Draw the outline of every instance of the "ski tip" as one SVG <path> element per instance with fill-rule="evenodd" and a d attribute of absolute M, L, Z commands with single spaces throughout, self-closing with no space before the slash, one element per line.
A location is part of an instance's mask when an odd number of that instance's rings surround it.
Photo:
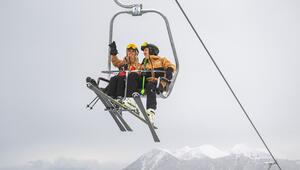
<path fill-rule="evenodd" d="M 87 77 L 86 80 L 87 83 L 91 81 L 93 79 L 91 77 Z"/>

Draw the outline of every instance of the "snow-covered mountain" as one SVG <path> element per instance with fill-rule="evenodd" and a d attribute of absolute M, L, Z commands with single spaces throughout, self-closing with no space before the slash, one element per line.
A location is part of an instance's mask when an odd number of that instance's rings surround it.
<path fill-rule="evenodd" d="M 129 170 L 143 170 L 158 169 L 181 170 L 178 168 L 181 160 L 179 160 L 168 151 L 163 149 L 154 149 L 149 152 L 143 155 L 137 160 L 128 167 L 124 169 Z"/>
<path fill-rule="evenodd" d="M 265 149 L 254 149 L 242 144 L 239 144 L 235 146 L 230 150 L 230 152 L 232 155 L 242 156 L 240 155 L 251 158 L 252 159 L 271 159 L 270 155 L 268 153 Z"/>
<path fill-rule="evenodd" d="M 184 148 L 176 150 L 173 154 L 176 157 L 180 159 L 187 160 L 203 158 L 211 158 L 213 159 L 222 157 L 230 155 L 229 154 L 229 153 L 222 151 L 211 145 L 201 145 L 203 146 L 193 148 L 186 146 Z"/>
<path fill-rule="evenodd" d="M 213 146 L 209 145 L 205 145 L 193 148 L 186 146 L 173 152 L 165 149 L 155 149 L 143 155 L 123 170 L 267 170 L 269 166 L 268 162 L 271 162 L 270 156 L 267 153 L 267 152 L 261 149 L 254 149 L 250 148 L 245 145 L 237 145 L 233 147 L 230 151 L 223 151 Z M 279 160 L 282 169 L 289 170 L 300 170 L 300 166 L 299 161 Z M 274 164 L 271 170 L 276 170 L 278 169 Z"/>
<path fill-rule="evenodd" d="M 24 165 L 20 165 L 8 167 L 0 167 L 0 170 L 119 170 L 126 166 L 127 165 L 123 163 L 111 162 L 100 162 L 96 160 L 81 160 L 65 158 L 60 158 L 58 159 L 53 161 L 43 160 L 39 160 L 31 161 Z"/>

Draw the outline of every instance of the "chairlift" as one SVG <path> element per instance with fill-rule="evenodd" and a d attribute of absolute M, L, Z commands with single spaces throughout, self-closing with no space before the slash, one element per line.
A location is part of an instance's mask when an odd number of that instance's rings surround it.
<path fill-rule="evenodd" d="M 136 107 L 129 107 L 120 101 L 114 99 L 106 94 L 98 87 L 101 80 L 102 81 L 109 82 L 109 80 L 103 77 L 99 77 L 96 84 L 92 83 L 90 78 L 87 78 L 87 87 L 96 93 L 97 96 L 86 106 L 91 109 L 92 109 L 96 103 L 100 100 L 105 106 L 105 110 L 109 112 L 112 117 L 121 131 L 132 131 L 132 129 L 127 123 L 124 119 L 122 115 L 123 111 L 127 111 L 136 117 L 148 126 L 155 142 L 160 142 L 160 141 L 155 131 L 158 128 L 152 123 L 151 123 L 141 99 L 141 95 L 137 92 L 133 94 L 133 98 L 136 104 Z M 168 98 L 172 91 L 179 71 L 179 63 L 171 31 L 167 17 L 160 12 L 156 10 L 146 10 L 142 9 L 142 4 L 125 5 L 116 0 L 113 1 L 121 7 L 130 9 L 132 10 L 121 11 L 115 14 L 111 19 L 110 23 L 109 40 L 109 44 L 112 43 L 113 38 L 113 34 L 114 22 L 117 16 L 124 14 L 128 14 L 134 16 L 141 16 L 147 13 L 154 13 L 159 15 L 164 19 L 170 43 L 172 50 L 175 63 L 176 69 L 171 80 L 165 80 L 164 77 L 159 77 L 157 85 L 163 79 L 168 82 L 165 90 L 159 93 L 159 96 L 164 99 Z M 108 75 L 108 78 L 110 78 L 112 74 L 119 73 L 119 70 L 111 70 L 111 58 L 110 51 L 108 48 L 108 63 L 107 70 L 101 72 Z M 127 98 L 126 91 L 127 93 L 127 80 L 129 71 L 125 71 L 126 75 L 125 80 L 125 88 L 123 101 Z M 156 70 L 151 70 L 151 72 L 164 72 L 166 71 Z M 150 72 L 145 70 L 138 70 L 135 72 Z M 142 113 L 143 117 L 139 115 Z"/>

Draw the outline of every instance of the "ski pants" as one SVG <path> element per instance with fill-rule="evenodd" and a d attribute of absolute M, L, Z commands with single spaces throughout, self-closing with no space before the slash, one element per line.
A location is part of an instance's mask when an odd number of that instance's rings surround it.
<path fill-rule="evenodd" d="M 155 110 L 157 107 L 156 92 L 156 84 L 157 82 L 150 81 L 146 81 L 145 87 L 147 96 L 146 107 L 147 109 L 151 109 L 150 108 Z"/>
<path fill-rule="evenodd" d="M 114 98 L 115 98 L 119 97 L 117 96 L 124 97 L 125 87 L 125 76 L 121 76 L 117 75 L 113 77 L 112 77 L 108 85 L 105 89 L 106 93 L 110 96 Z M 128 75 L 127 84 L 127 97 L 132 97 L 132 95 L 133 93 L 138 91 L 140 78 L 138 74 L 136 73 L 131 73 Z"/>

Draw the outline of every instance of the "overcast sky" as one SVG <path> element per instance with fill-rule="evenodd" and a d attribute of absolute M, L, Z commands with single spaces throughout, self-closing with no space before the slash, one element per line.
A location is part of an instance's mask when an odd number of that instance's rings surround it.
<path fill-rule="evenodd" d="M 0 167 L 22 164 L 35 160 L 51 160 L 59 158 L 92 159 L 103 161 L 131 162 L 144 153 L 156 147 L 175 149 L 185 146 L 195 147 L 205 144 L 210 144 L 223 150 L 227 150 L 240 143 L 257 148 L 264 148 L 262 144 L 207 55 L 196 38 L 174 1 L 170 0 L 121 1 L 125 3 L 142 2 L 145 9 L 156 9 L 168 16 L 180 63 L 180 71 L 171 96 L 167 99 L 159 99 L 156 122 L 161 143 L 154 143 L 147 126 L 130 115 L 124 114 L 125 118 L 135 131 L 123 134 L 99 102 L 91 112 L 85 109 L 86 104 L 96 95 L 85 86 L 85 77 L 90 76 L 97 78 L 102 70 L 107 70 L 107 61 L 108 35 L 110 18 L 118 11 L 123 10 L 110 0 L 0 0 L 0 74 L 1 78 L 0 97 Z M 275 156 L 290 159 L 300 159 L 300 107 L 299 45 L 300 33 L 300 2 L 296 0 L 203 0 L 199 1 L 181 0 L 182 5 L 217 62 L 272 151 Z M 134 42 L 139 45 L 146 41 L 156 44 L 160 47 L 160 55 L 168 57 L 174 61 L 163 20 L 157 15 L 147 14 L 141 17 L 121 16 L 116 19 L 114 37 L 121 56 L 124 56 L 126 44 Z M 142 52 L 139 57 L 141 62 L 143 57 Z"/>

